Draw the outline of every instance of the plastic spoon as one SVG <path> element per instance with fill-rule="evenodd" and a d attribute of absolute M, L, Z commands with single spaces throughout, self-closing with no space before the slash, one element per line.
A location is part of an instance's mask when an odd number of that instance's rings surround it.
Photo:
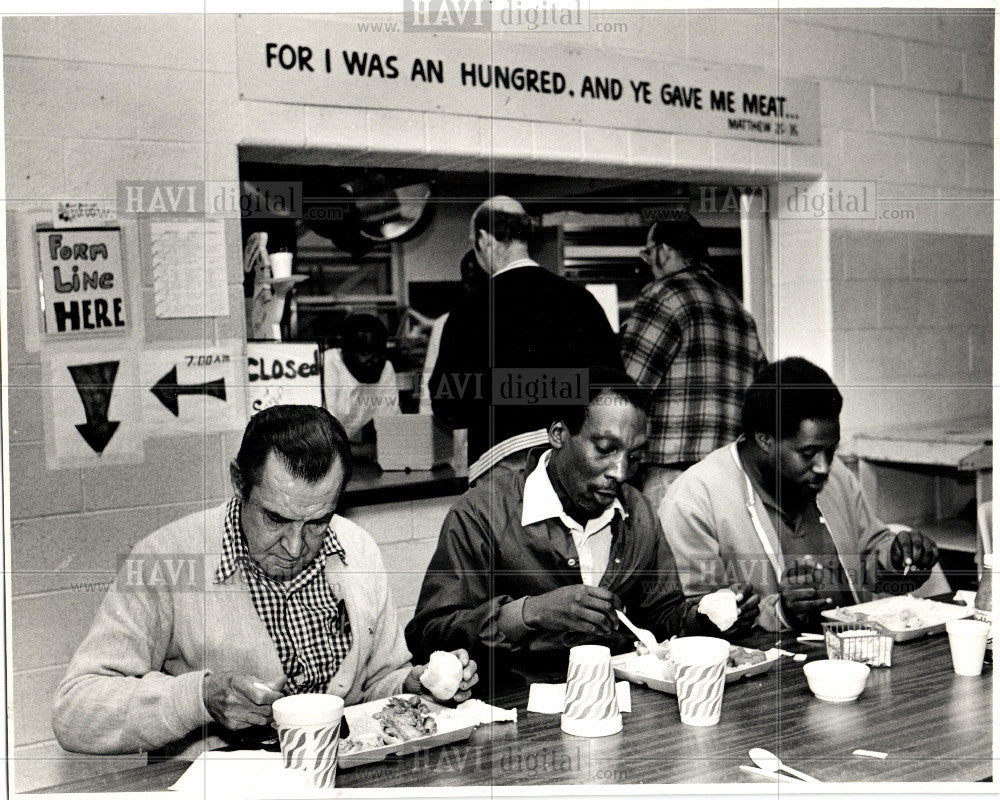
<path fill-rule="evenodd" d="M 775 755 L 766 749 L 760 748 L 752 748 L 749 752 L 749 757 L 757 766 L 766 771 L 776 773 L 782 770 L 806 782 L 816 783 L 820 783 L 821 781 L 786 765 Z"/>
<path fill-rule="evenodd" d="M 796 783 L 803 782 L 789 776 L 774 772 L 745 765 L 740 765 L 740 770 L 762 777 L 788 783 Z"/>
<path fill-rule="evenodd" d="M 640 628 L 633 624 L 622 611 L 616 609 L 617 616 L 620 620 L 651 653 L 655 654 L 658 647 L 658 643 L 655 636 L 648 630 Z"/>

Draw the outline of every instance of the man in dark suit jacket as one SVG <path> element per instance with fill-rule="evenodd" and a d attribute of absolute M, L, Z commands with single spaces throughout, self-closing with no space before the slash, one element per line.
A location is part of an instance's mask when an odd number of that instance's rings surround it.
<path fill-rule="evenodd" d="M 539 266 L 527 253 L 533 223 L 519 202 L 507 196 L 496 196 L 481 204 L 472 217 L 470 235 L 478 261 L 491 277 L 487 286 L 474 292 L 450 313 L 442 335 L 439 355 L 429 383 L 434 414 L 453 428 L 468 428 L 469 480 L 474 482 L 496 466 L 517 470 L 523 467 L 526 450 L 546 443 L 550 406 L 581 392 L 578 377 L 585 381 L 587 366 L 622 366 L 618 343 L 602 308 L 587 290 Z"/>

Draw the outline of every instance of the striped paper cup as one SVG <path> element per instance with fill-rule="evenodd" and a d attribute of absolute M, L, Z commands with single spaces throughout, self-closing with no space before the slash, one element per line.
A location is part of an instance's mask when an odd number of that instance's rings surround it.
<path fill-rule="evenodd" d="M 273 713 L 277 729 L 284 768 L 306 771 L 311 784 L 314 788 L 333 788 L 335 784 L 340 736 L 340 728 L 344 705 L 343 698 L 325 694 L 301 694 L 282 698 L 273 703 Z"/>
<path fill-rule="evenodd" d="M 609 648 L 596 645 L 584 645 L 571 648 L 570 653 L 563 715 L 561 719 L 561 729 L 570 735 L 592 737 L 611 735 L 620 732 L 623 726 L 621 714 L 618 707 Z"/>
<path fill-rule="evenodd" d="M 671 658 L 676 664 L 676 690 L 681 722 L 692 726 L 709 726 L 717 724 L 720 720 L 725 681 L 725 668 L 729 652 L 729 642 L 713 637 L 683 637 L 671 641 Z"/>

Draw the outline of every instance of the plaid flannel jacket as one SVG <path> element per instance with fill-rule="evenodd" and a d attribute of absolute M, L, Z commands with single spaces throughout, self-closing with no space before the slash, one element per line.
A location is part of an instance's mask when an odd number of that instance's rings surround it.
<path fill-rule="evenodd" d="M 638 384 L 653 392 L 649 407 L 650 437 L 646 460 L 653 464 L 664 465 L 696 461 L 738 436 L 743 395 L 757 371 L 767 363 L 754 321 L 737 298 L 713 278 L 703 266 L 693 266 L 651 282 L 643 290 L 627 322 L 622 345 L 625 369 Z"/>

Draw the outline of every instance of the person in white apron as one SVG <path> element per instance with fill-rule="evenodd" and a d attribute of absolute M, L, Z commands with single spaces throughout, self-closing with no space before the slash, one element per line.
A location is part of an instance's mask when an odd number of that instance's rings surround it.
<path fill-rule="evenodd" d="M 377 417 L 400 414 L 399 391 L 394 368 L 387 358 L 388 333 L 384 325 L 377 317 L 367 314 L 353 314 L 345 320 L 342 335 L 342 348 L 335 348 L 324 351 L 323 360 L 325 406 L 343 425 L 352 441 L 361 441 L 362 428 Z"/>
<path fill-rule="evenodd" d="M 826 372 L 802 358 L 790 358 L 765 366 L 748 390 L 742 413 L 743 436 L 714 452 L 680 476 L 668 490 L 657 512 L 677 562 L 685 595 L 698 596 L 737 580 L 753 583 L 761 595 L 758 624 L 769 630 L 817 626 L 822 609 L 866 601 L 875 589 L 895 593 L 911 592 L 925 582 L 939 557 L 934 540 L 912 529 L 895 532 L 873 515 L 854 475 L 834 456 L 840 440 L 839 416 L 844 399 Z"/>

